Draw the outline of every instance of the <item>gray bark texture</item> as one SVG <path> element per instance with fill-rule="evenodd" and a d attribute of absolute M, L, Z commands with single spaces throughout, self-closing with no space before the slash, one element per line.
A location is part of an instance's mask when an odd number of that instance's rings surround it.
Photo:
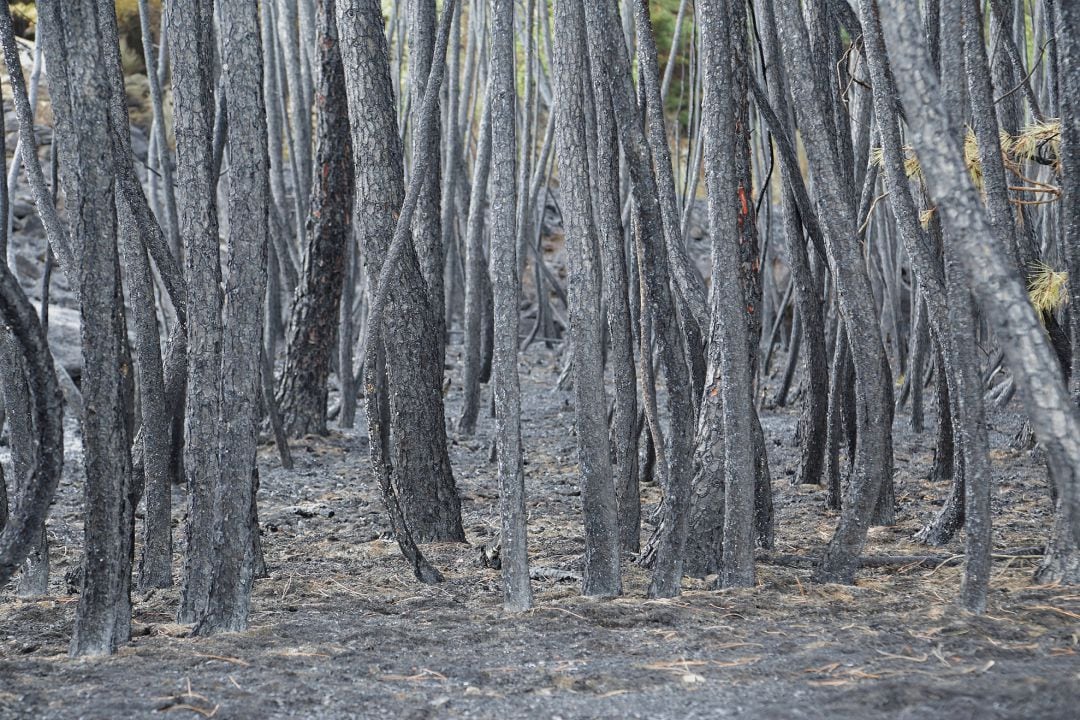
<path fill-rule="evenodd" d="M 503 150 L 493 159 L 491 171 L 491 257 L 494 303 L 493 391 L 495 396 L 496 440 L 502 524 L 501 570 L 504 594 L 504 607 L 518 612 L 532 606 L 527 550 L 526 509 L 520 422 L 521 407 L 518 354 L 520 278 L 518 274 L 515 187 L 515 117 L 516 93 L 514 69 L 513 0 L 493 0 L 491 26 L 491 56 L 488 93 L 491 112 L 492 143 Z"/>
<path fill-rule="evenodd" d="M 9 306 L 3 317 L 3 326 L 0 330 L 0 390 L 3 394 L 4 418 L 9 428 L 8 438 L 12 453 L 11 472 L 14 480 L 8 485 L 4 472 L 0 467 L 0 533 L 7 524 L 10 510 L 25 503 L 33 513 L 35 506 L 35 493 L 39 492 L 42 477 L 34 471 L 39 463 L 39 453 L 51 450 L 42 447 L 35 433 L 35 424 L 47 422 L 45 418 L 35 421 L 34 414 L 40 410 L 35 406 L 33 392 L 34 370 L 40 371 L 45 368 L 28 367 L 25 357 L 31 357 L 33 363 L 44 363 L 46 359 L 34 355 L 31 349 L 25 349 L 13 328 L 18 324 L 18 318 L 7 319 L 9 314 L 18 310 Z M 19 596 L 32 597 L 47 594 L 49 572 L 48 547 L 44 511 L 33 515 L 23 526 L 36 527 L 36 537 L 25 553 L 17 590 Z M 8 67 L 20 68 L 9 10 L 5 7 L 0 16 L 0 34 Z M 0 218 L 7 218 L 10 198 L 6 172 L 0 172 Z M 8 225 L 5 221 L 0 227 L 0 257 L 6 258 L 10 239 Z M 33 321 L 30 329 L 44 337 L 48 328 L 37 323 L 37 316 L 30 310 L 30 317 Z M 18 102 L 19 84 L 22 80 L 20 72 L 12 82 L 16 103 L 27 105 L 24 87 L 22 91 L 23 104 Z M 20 287 L 4 262 L 4 272 L 15 289 Z M 20 288 L 17 294 L 7 300 L 27 303 Z M 4 138 L 0 138 L 0 156 L 6 159 Z M 9 486 L 14 498 L 9 509 Z M 0 537 L 0 552 L 7 548 Z M 46 349 L 47 361 L 51 364 L 51 353 Z M 0 119 L 0 133 L 5 132 L 3 121 Z M 42 301 L 43 310 L 48 309 L 47 300 Z M 5 576 L 0 582 L 0 588 L 7 581 Z M 6 571 L 0 567 L 0 578 Z"/>
<path fill-rule="evenodd" d="M 389 398 L 389 434 L 393 449 L 393 481 L 409 529 L 420 542 L 464 542 L 460 506 L 447 451 L 441 380 L 443 369 L 443 344 L 432 342 L 442 322 L 436 320 L 414 242 L 403 242 L 391 272 L 383 272 L 395 226 L 405 198 L 403 163 L 386 44 L 382 34 L 381 9 L 366 2 L 349 2 L 338 6 L 338 24 L 346 81 L 354 158 L 358 237 L 366 263 L 370 298 L 383 291 L 393 312 L 376 317 L 369 305 L 367 365 L 376 362 L 378 354 L 370 349 L 383 347 L 386 355 L 386 393 Z M 425 166 L 439 158 L 421 154 Z M 383 275 L 390 279 L 385 288 L 375 281 Z M 372 20 L 372 12 L 380 13 L 379 23 Z M 372 448 L 376 446 L 377 433 L 372 435 Z"/>
<path fill-rule="evenodd" d="M 130 638 L 130 592 L 133 515 L 130 440 L 124 396 L 124 377 L 131 372 L 124 353 L 125 331 L 120 286 L 114 182 L 114 164 L 110 106 L 100 100 L 110 96 L 106 53 L 118 53 L 118 48 L 105 47 L 101 39 L 108 36 L 93 0 L 40 4 L 39 19 L 49 40 L 46 51 L 49 68 L 51 96 L 63 98 L 53 106 L 58 118 L 70 112 L 61 123 L 71 134 L 57 136 L 64 157 L 76 158 L 75 164 L 65 167 L 60 177 L 73 214 L 73 236 L 78 238 L 81 335 L 84 367 L 82 377 L 84 462 L 86 475 L 85 500 L 83 579 L 70 650 L 73 656 L 110 654 Z"/>
<path fill-rule="evenodd" d="M 294 191 L 297 202 L 296 243 L 303 243 L 304 228 L 303 223 L 307 215 L 311 184 L 311 152 L 312 136 L 310 110 L 311 104 L 304 102 L 310 94 L 305 91 L 303 75 L 301 67 L 303 47 L 299 37 L 298 0 L 277 0 L 276 9 L 278 43 L 283 59 L 283 72 L 279 79 L 287 83 L 287 92 L 282 93 L 282 101 L 287 102 L 292 142 L 289 147 L 295 184 Z M 170 32 L 170 40 L 175 46 L 180 40 Z"/>
<path fill-rule="evenodd" d="M 904 244 L 920 282 L 934 336 L 945 350 L 939 371 L 946 375 L 957 411 L 954 418 L 955 432 L 962 454 L 962 472 L 956 474 L 961 489 L 960 506 L 967 518 L 968 531 L 965 537 L 968 549 L 963 594 L 965 606 L 974 611 L 984 611 L 990 559 L 989 490 L 990 486 L 989 459 L 981 391 L 974 358 L 975 340 L 970 295 L 957 266 L 959 259 L 952 240 L 946 249 L 948 273 L 944 272 L 928 236 L 922 230 L 904 166 L 903 149 L 895 106 L 896 87 L 888 67 L 878 14 L 871 0 L 863 0 L 860 8 L 875 103 L 881 134 L 890 201 Z M 971 27 L 964 24 L 965 41 L 981 43 L 981 33 L 968 37 Z"/>
<path fill-rule="evenodd" d="M 16 279 L 4 263 L 0 263 L 0 316 L 19 345 L 28 371 L 27 377 L 33 406 L 33 426 L 39 457 L 24 485 L 26 490 L 6 504 L 6 521 L 0 524 L 0 587 L 4 586 L 23 562 L 44 530 L 47 512 L 61 475 L 63 462 L 63 403 L 46 337 L 36 313 Z"/>
<path fill-rule="evenodd" d="M 788 259 L 794 283 L 795 297 L 802 333 L 803 364 L 806 372 L 806 395 L 798 432 L 801 447 L 799 469 L 793 480 L 794 484 L 821 484 L 823 479 L 824 449 L 827 435 L 829 367 L 821 292 L 815 279 L 802 226 L 816 225 L 816 217 L 804 218 L 804 212 L 811 208 L 808 197 L 801 209 L 793 186 L 797 184 L 806 193 L 796 166 L 782 158 L 791 156 L 781 153 L 780 174 L 785 189 L 782 198 L 783 226 Z M 774 136 L 791 137 L 793 128 L 793 114 L 788 101 L 788 85 L 777 34 L 772 0 L 764 0 L 756 5 L 763 50 L 766 57 L 766 74 L 769 100 L 781 127 L 770 130 Z M 752 89 L 755 83 L 752 76 L 749 81 Z"/>
<path fill-rule="evenodd" d="M 558 0 L 555 9 L 555 83 L 558 96 L 556 136 L 562 194 L 565 199 L 566 238 L 568 247 L 570 331 L 575 401 L 575 424 L 581 478 L 586 550 L 582 592 L 586 595 L 615 596 L 621 594 L 618 518 L 607 428 L 607 407 L 603 380 L 601 294 L 599 251 L 593 218 L 586 139 L 585 95 L 589 58 L 584 30 L 585 19 L 580 0 Z"/>
<path fill-rule="evenodd" d="M 184 283 L 166 237 L 152 212 L 135 169 L 123 73 L 119 53 L 110 51 L 119 45 L 115 5 L 107 0 L 97 0 L 97 14 L 104 52 L 103 64 L 110 90 L 108 98 L 113 152 L 116 174 L 116 205 L 121 257 L 128 269 L 128 286 L 135 326 L 143 428 L 136 436 L 133 456 L 132 495 L 137 499 L 147 489 L 146 535 L 139 577 L 143 586 L 164 587 L 171 585 L 171 502 L 170 471 L 171 451 L 170 412 L 166 397 L 151 273 L 146 254 L 147 247 L 156 259 L 167 293 L 171 295 L 178 321 L 181 325 L 187 317 L 183 291 Z"/>
<path fill-rule="evenodd" d="M 753 533 L 755 462 L 752 424 L 757 422 L 751 391 L 750 347 L 746 314 L 747 304 L 740 275 L 740 205 L 736 190 L 734 87 L 731 66 L 731 20 L 725 0 L 707 0 L 702 4 L 701 41 L 704 78 L 702 102 L 706 183 L 708 188 L 710 233 L 712 240 L 712 316 L 704 402 L 722 403 L 721 421 L 724 450 L 723 482 L 725 490 L 723 544 L 720 583 L 724 586 L 754 586 Z"/>
<path fill-rule="evenodd" d="M 618 513 L 620 542 L 623 552 L 638 552 L 640 544 L 641 508 L 637 444 L 638 428 L 637 374 L 635 369 L 633 321 L 631 315 L 626 253 L 626 238 L 621 217 L 619 183 L 619 143 L 610 87 L 598 75 L 593 73 L 592 82 L 596 128 L 596 142 L 593 190 L 595 199 L 596 230 L 601 252 L 604 301 L 609 342 L 607 360 L 612 369 L 614 384 L 614 404 L 610 425 L 610 444 Z"/>
<path fill-rule="evenodd" d="M 787 65 L 792 71 L 792 95 L 817 192 L 819 211 L 843 321 L 847 331 L 855 373 L 856 445 L 852 479 L 839 524 L 814 576 L 821 581 L 852 582 L 883 480 L 892 475 L 892 402 L 887 362 L 874 315 L 874 301 L 866 266 L 859 249 L 855 202 L 851 181 L 844 176 L 836 124 L 824 104 L 830 92 L 814 62 L 807 30 L 795 0 L 780 0 L 776 3 L 779 33 Z"/>
<path fill-rule="evenodd" d="M 222 381 L 222 293 L 215 177 L 212 172 L 212 141 L 214 97 L 211 73 L 213 12 L 209 0 L 174 0 L 167 5 L 167 24 L 171 50 L 178 215 L 185 256 L 189 314 L 187 329 L 187 382 L 185 404 L 184 464 L 188 494 L 185 566 L 178 620 L 190 624 L 205 612 L 209 595 L 213 554 L 213 519 L 212 488 L 220 476 L 219 448 Z"/>
<path fill-rule="evenodd" d="M 424 369 L 435 352 L 441 364 L 442 342 L 432 342 L 434 328 L 418 262 L 408 234 L 412 211 L 406 200 L 388 53 L 379 3 L 374 0 L 337 0 L 337 15 L 353 145 L 359 242 L 368 264 L 369 306 L 364 388 L 373 471 L 382 487 L 398 542 L 418 577 L 431 582 L 442 578 L 416 549 L 411 529 L 423 540 L 465 540 L 455 487 L 438 482 L 450 475 L 444 433 L 440 434 L 443 410 L 441 394 L 431 392 Z M 402 510 L 396 488 L 411 490 L 401 498 L 413 508 Z M 418 173 L 429 160 L 424 161 L 413 174 L 414 195 L 419 192 Z M 390 474 L 390 439 L 394 441 L 393 479 Z M 417 499 L 416 489 L 426 490 L 422 507 Z M 395 311 L 384 314 L 383 308 L 389 303 Z M 409 471 L 416 476 L 409 485 Z"/>
<path fill-rule="evenodd" d="M 269 219 L 269 166 L 262 78 L 263 67 L 258 10 L 253 2 L 243 2 L 221 6 L 222 61 L 225 91 L 227 96 L 229 172 L 228 205 L 229 227 L 221 362 L 220 449 L 220 476 L 213 479 L 213 561 L 207 608 L 196 615 L 196 635 L 246 629 L 254 571 L 257 525 L 253 524 L 254 482 L 261 390 L 261 360 Z"/>
<path fill-rule="evenodd" d="M 31 397 L 26 374 L 27 369 L 18 342 L 5 327 L 0 333 L 0 380 L 11 455 L 10 475 L 12 479 L 11 487 L 14 495 L 21 496 L 29 491 L 28 483 L 34 465 L 37 461 L 37 449 L 34 443 Z M 47 536 L 43 525 L 42 531 L 23 564 L 16 590 L 19 597 L 30 598 L 46 595 L 48 588 L 49 566 Z"/>
<path fill-rule="evenodd" d="M 1063 194 L 1061 204 L 1062 243 L 1068 264 L 1072 345 L 1071 391 L 1074 404 L 1080 408 L 1080 35 L 1080 9 L 1076 3 L 1063 0 L 1056 5 L 1056 46 L 1058 57 L 1058 81 L 1060 85 L 1061 121 L 1061 187 Z M 1038 573 L 1040 582 L 1080 583 L 1080 544 L 1075 530 L 1080 526 L 1080 514 L 1058 495 L 1054 526 L 1046 557 Z"/>
<path fill-rule="evenodd" d="M 700 336 L 710 324 L 704 283 L 688 254 L 682 236 L 677 206 L 676 190 L 667 131 L 665 121 L 656 45 L 648 0 L 638 0 L 634 5 L 636 36 L 638 47 L 638 65 L 641 82 L 641 92 L 644 96 L 646 127 L 657 185 L 669 264 L 679 300 L 685 308 L 685 313 L 697 327 L 693 330 Z M 708 17 L 706 13 L 702 13 L 703 20 Z"/>
<path fill-rule="evenodd" d="M 642 124 L 632 80 L 628 51 L 625 42 L 619 43 L 621 24 L 615 8 L 606 3 L 588 2 L 585 9 L 585 26 L 588 34 L 590 69 L 596 83 L 601 83 L 610 89 L 614 114 L 617 119 L 620 145 L 627 163 L 638 222 L 635 232 L 638 266 L 642 296 L 640 373 L 650 430 L 657 452 L 657 463 L 665 496 L 662 520 L 657 534 L 654 573 L 649 592 L 652 597 L 676 596 L 680 590 L 686 536 L 693 437 L 694 407 L 685 338 L 671 285 L 671 278 L 657 183 L 652 171 L 650 150 Z M 666 442 L 655 407 L 650 336 L 662 361 L 671 423 Z"/>
<path fill-rule="evenodd" d="M 491 166 L 492 145 L 491 110 L 490 97 L 485 97 L 480 124 L 476 159 L 474 164 L 472 189 L 470 193 L 465 238 L 464 272 L 465 278 L 464 316 L 463 320 L 464 338 L 463 395 L 462 413 L 457 428 L 463 434 L 472 435 L 479 414 L 482 362 L 481 354 L 484 295 L 484 285 L 488 280 L 488 265 L 483 247 L 484 209 Z"/>
<path fill-rule="evenodd" d="M 422 104 L 431 68 L 436 34 L 436 0 L 408 0 L 409 86 L 412 112 L 409 121 L 412 133 L 412 163 L 415 168 L 418 154 L 430 154 L 431 160 L 413 222 L 413 244 L 416 249 L 427 288 L 428 300 L 439 338 L 444 336 L 444 249 L 442 245 L 441 216 L 441 174 L 440 165 L 441 129 L 440 114 L 436 106 L 435 131 L 426 139 L 421 139 L 418 134 Z M 442 392 L 443 366 L 440 353 L 437 377 L 433 378 L 432 392 Z"/>
<path fill-rule="evenodd" d="M 965 169 L 959 138 L 960 120 L 949 115 L 942 105 L 940 86 L 931 69 L 929 56 L 913 9 L 895 0 L 881 0 L 880 5 L 886 43 L 895 74 L 908 80 L 899 87 L 913 136 L 930 191 L 938 201 L 947 234 L 956 239 L 967 276 L 986 319 L 999 340 L 1037 439 L 1046 447 L 1048 464 L 1066 510 L 1075 514 L 1080 508 L 1080 419 L 1058 371 L 1057 361 L 1009 255 L 1010 251 L 995 238 L 980 206 L 980 199 Z M 1071 528 L 1074 540 L 1080 535 L 1080 523 Z"/>
<path fill-rule="evenodd" d="M 316 81 L 316 168 L 307 223 L 307 249 L 287 333 L 286 354 L 279 396 L 281 411 L 287 431 L 294 436 L 326 432 L 328 380 L 337 334 L 348 242 L 352 239 L 353 193 L 353 167 L 344 74 L 338 43 L 333 0 L 321 0 L 318 12 L 318 57 Z"/>

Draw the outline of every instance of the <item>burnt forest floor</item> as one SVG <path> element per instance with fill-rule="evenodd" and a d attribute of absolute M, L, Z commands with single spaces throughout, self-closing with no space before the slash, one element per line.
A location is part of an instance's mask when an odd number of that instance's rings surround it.
<path fill-rule="evenodd" d="M 219 718 L 595 718 L 1075 718 L 1080 697 L 1080 588 L 1035 585 L 1036 558 L 995 561 L 988 612 L 979 618 L 958 610 L 959 564 L 862 570 L 855 586 L 814 585 L 805 569 L 759 564 L 757 588 L 716 592 L 706 580 L 687 580 L 683 596 L 673 600 L 645 600 L 648 572 L 627 561 L 624 597 L 612 600 L 581 598 L 575 581 L 533 580 L 536 608 L 517 616 L 501 610 L 499 573 L 480 564 L 480 547 L 494 539 L 498 526 L 495 466 L 489 460 L 493 422 L 485 411 L 472 439 L 450 432 L 452 455 L 469 542 L 424 547 L 447 580 L 429 587 L 415 582 L 389 536 L 380 496 L 369 471 L 364 421 L 357 429 L 294 442 L 295 471 L 282 471 L 272 446 L 262 448 L 261 530 L 270 576 L 257 582 L 249 631 L 206 639 L 188 637 L 188 627 L 175 625 L 176 589 L 134 596 L 134 639 L 113 658 L 76 660 L 66 657 L 76 601 L 63 577 L 79 560 L 82 462 L 77 441 L 70 439 L 66 470 L 49 522 L 53 576 L 49 598 L 16 600 L 10 587 L 0 591 L 0 718 L 214 717 Z M 553 353 L 535 346 L 521 360 L 531 563 L 535 566 L 579 572 L 583 553 L 571 393 L 555 389 L 559 363 Z M 992 414 L 995 540 L 1000 549 L 1042 545 L 1052 523 L 1044 471 L 1037 459 L 1008 443 L 1020 423 L 1014 412 Z M 777 553 L 818 553 L 836 523 L 820 488 L 792 488 L 788 482 L 797 460 L 796 409 L 769 409 L 763 413 L 776 495 Z M 871 530 L 867 554 L 960 554 L 961 539 L 937 550 L 917 545 L 910 539 L 940 505 L 948 488 L 927 483 L 934 441 L 932 404 L 925 434 L 913 436 L 904 413 L 895 422 L 898 525 Z M 461 397 L 455 346 L 449 357 L 448 426 L 454 427 Z M 660 496 L 655 484 L 643 486 L 646 519 Z M 177 544 L 184 491 L 174 489 Z"/>

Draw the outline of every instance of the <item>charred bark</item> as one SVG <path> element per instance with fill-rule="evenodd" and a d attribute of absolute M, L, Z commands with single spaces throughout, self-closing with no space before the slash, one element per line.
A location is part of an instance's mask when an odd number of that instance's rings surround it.
<path fill-rule="evenodd" d="M 294 437 L 310 434 L 326 434 L 328 380 L 337 336 L 339 313 L 352 311 L 341 307 L 342 288 L 345 275 L 346 247 L 352 236 L 353 183 L 351 143 L 344 73 L 338 44 L 333 0 L 322 0 L 318 12 L 318 68 L 316 86 L 316 168 L 307 223 L 307 249 L 287 333 L 286 353 L 278 399 L 287 432 Z"/>

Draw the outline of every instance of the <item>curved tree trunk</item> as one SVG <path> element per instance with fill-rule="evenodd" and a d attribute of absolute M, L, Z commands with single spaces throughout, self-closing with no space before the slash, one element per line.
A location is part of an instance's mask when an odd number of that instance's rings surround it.
<path fill-rule="evenodd" d="M 946 230 L 957 242 L 967 275 L 984 314 L 1001 343 L 1035 433 L 1047 451 L 1047 462 L 1067 512 L 1080 518 L 1080 415 L 1072 402 L 1059 373 L 1057 359 L 1039 325 L 1039 321 L 1009 255 L 1010 249 L 993 237 L 978 196 L 965 169 L 959 138 L 960 121 L 944 111 L 939 85 L 932 71 L 926 47 L 910 7 L 893 0 L 881 0 L 880 4 L 886 44 L 895 73 L 908 79 L 899 88 L 930 192 L 939 201 Z M 1073 540 L 1080 539 L 1080 523 L 1072 527 Z"/>
<path fill-rule="evenodd" d="M 839 303 L 851 350 L 855 374 L 855 415 L 856 445 L 852 478 L 838 527 L 825 552 L 822 562 L 814 575 L 818 580 L 852 582 L 882 482 L 892 474 L 891 416 L 893 412 L 888 380 L 882 373 L 888 367 L 875 319 L 869 314 L 874 305 L 868 274 L 858 246 L 855 199 L 843 175 L 837 125 L 823 103 L 831 95 L 821 69 L 814 64 L 807 30 L 796 0 L 780 0 L 777 4 L 780 35 L 788 67 L 792 68 L 792 91 L 811 170 L 816 183 L 831 269 L 837 285 Z"/>
<path fill-rule="evenodd" d="M 34 419 L 32 426 L 40 456 L 26 482 L 27 491 L 10 502 L 0 501 L 4 506 L 6 521 L 0 524 L 0 587 L 4 586 L 23 562 L 44 529 L 47 512 L 61 475 L 63 462 L 63 403 L 55 373 L 52 355 L 37 315 L 15 277 L 4 263 L 0 263 L 0 316 L 20 346 L 27 367 Z M 10 17 L 5 9 L 0 14 L 0 22 L 10 22 Z"/>
<path fill-rule="evenodd" d="M 1068 262 L 1072 343 L 1071 391 L 1074 404 L 1080 407 L 1080 38 L 1076 35 L 1080 24 L 1080 10 L 1075 3 L 1059 2 L 1056 8 L 1056 46 L 1058 57 L 1058 74 L 1060 86 L 1062 127 L 1060 156 L 1062 165 L 1062 214 L 1063 244 Z M 1039 582 L 1080 583 L 1080 543 L 1076 536 L 1076 528 L 1080 527 L 1080 514 L 1059 496 L 1055 504 L 1055 520 L 1045 559 L 1037 574 Z"/>
<path fill-rule="evenodd" d="M 406 526 L 421 541 L 464 541 L 460 507 L 447 452 L 441 389 L 433 391 L 436 375 L 441 378 L 443 345 L 431 341 L 437 331 L 419 263 L 411 242 L 405 242 L 384 289 L 378 283 L 389 254 L 390 240 L 405 197 L 402 157 L 380 4 L 371 0 L 338 0 L 337 13 L 353 147 L 358 236 L 367 264 L 370 299 L 383 292 L 392 311 L 377 319 L 369 307 L 367 365 L 377 364 L 380 346 L 386 350 L 386 385 L 389 404 L 389 427 L 380 426 L 388 434 L 393 446 L 393 481 L 400 498 Z M 373 447 L 380 442 L 377 433 L 369 439 Z M 365 386 L 365 394 L 376 394 L 374 387 Z"/>

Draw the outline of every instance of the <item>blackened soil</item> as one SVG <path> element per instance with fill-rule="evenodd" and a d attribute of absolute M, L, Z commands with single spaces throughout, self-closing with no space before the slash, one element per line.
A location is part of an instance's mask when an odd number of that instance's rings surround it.
<path fill-rule="evenodd" d="M 493 540 L 498 526 L 494 465 L 489 462 L 493 420 L 484 416 L 474 438 L 453 437 L 451 450 L 464 509 L 468 543 L 425 547 L 448 581 L 434 587 L 416 584 L 387 536 L 388 525 L 368 467 L 365 431 L 340 431 L 294 444 L 295 471 L 281 471 L 271 446 L 260 453 L 262 531 L 271 577 L 257 582 L 249 631 L 207 639 L 188 637 L 188 628 L 174 624 L 175 589 L 135 598 L 135 638 L 113 658 L 76 660 L 66 657 L 76 599 L 62 577 L 78 560 L 81 484 L 77 443 L 71 447 L 67 475 L 49 521 L 54 574 L 49 598 L 16 600 L 10 587 L 0 592 L 0 718 L 214 717 L 219 718 L 715 718 L 1076 718 L 1080 699 L 1080 587 L 1035 586 L 1032 576 L 1038 558 L 1000 559 L 994 566 L 989 612 L 977 618 L 955 606 L 961 572 L 957 564 L 864 570 L 855 586 L 813 585 L 807 570 L 762 563 L 753 590 L 715 591 L 707 580 L 689 580 L 680 599 L 646 601 L 647 572 L 627 561 L 624 597 L 611 600 L 582 598 L 576 581 L 535 580 L 536 608 L 518 616 L 501 610 L 498 573 L 479 564 L 480 546 Z M 531 558 L 534 566 L 579 572 L 582 546 L 570 393 L 555 390 L 557 359 L 545 350 L 532 350 L 522 361 Z M 1036 458 L 1008 446 L 1018 424 L 1014 413 L 993 417 L 996 543 L 1002 550 L 1041 545 L 1051 527 L 1045 473 Z M 764 412 L 778 511 L 777 554 L 817 553 L 836 523 L 820 489 L 788 486 L 797 458 L 794 409 L 771 409 Z M 938 508 L 947 488 L 926 483 L 933 454 L 933 412 L 926 433 L 913 437 L 902 414 L 895 429 L 899 525 L 871 530 L 868 554 L 959 554 L 962 541 L 929 550 L 910 539 Z M 461 395 L 453 367 L 447 417 L 455 420 Z M 660 495 L 648 484 L 646 517 Z"/>

